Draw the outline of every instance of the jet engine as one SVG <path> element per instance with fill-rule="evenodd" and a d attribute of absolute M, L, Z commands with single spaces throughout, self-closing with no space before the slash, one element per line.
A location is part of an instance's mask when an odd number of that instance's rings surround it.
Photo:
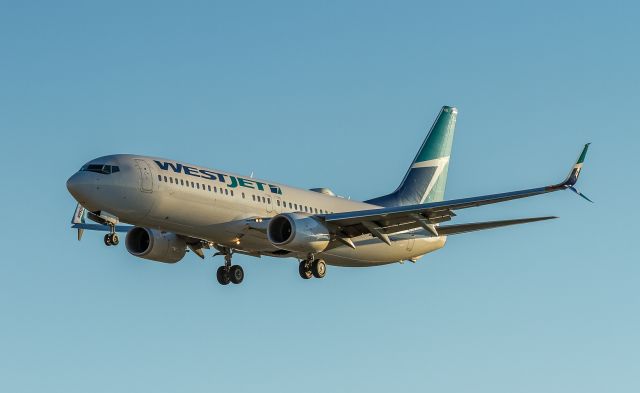
<path fill-rule="evenodd" d="M 330 234 L 328 228 L 322 223 L 311 217 L 295 213 L 285 213 L 274 216 L 270 221 L 267 230 L 267 235 L 268 239 L 274 246 L 288 251 L 312 253 L 324 251 L 328 246 L 330 239 Z"/>
<path fill-rule="evenodd" d="M 175 263 L 181 260 L 186 254 L 186 244 L 185 240 L 170 232 L 163 232 L 153 229 L 141 227 L 133 227 L 127 234 L 125 242 L 127 250 L 134 256 L 159 262 L 168 263 Z"/>

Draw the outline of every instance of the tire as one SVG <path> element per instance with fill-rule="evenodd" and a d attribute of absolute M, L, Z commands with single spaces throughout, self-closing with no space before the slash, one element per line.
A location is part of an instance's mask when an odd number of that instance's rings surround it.
<path fill-rule="evenodd" d="M 238 265 L 233 265 L 235 266 L 232 266 L 229 273 L 230 279 L 230 281 L 234 284 L 239 284 L 243 281 L 244 277 L 244 273 L 242 267 Z"/>
<path fill-rule="evenodd" d="M 106 246 L 110 246 L 112 245 L 111 242 L 111 238 L 110 234 L 106 234 L 104 237 L 104 243 Z"/>
<path fill-rule="evenodd" d="M 313 275 L 311 271 L 312 270 L 307 269 L 306 265 L 306 261 L 302 261 L 299 265 L 299 274 L 301 278 L 306 279 L 310 279 Z"/>
<path fill-rule="evenodd" d="M 220 266 L 217 270 L 216 277 L 218 281 L 221 285 L 225 285 L 229 284 L 230 280 L 230 276 L 226 269 L 225 270 L 225 266 Z"/>
<path fill-rule="evenodd" d="M 314 260 L 312 264 L 312 268 L 311 270 L 314 277 L 319 278 L 323 278 L 326 274 L 326 264 L 323 260 L 319 259 L 320 260 Z"/>
<path fill-rule="evenodd" d="M 119 243 L 119 237 L 116 233 L 112 233 L 114 234 L 111 234 L 111 244 L 115 246 L 117 246 Z"/>

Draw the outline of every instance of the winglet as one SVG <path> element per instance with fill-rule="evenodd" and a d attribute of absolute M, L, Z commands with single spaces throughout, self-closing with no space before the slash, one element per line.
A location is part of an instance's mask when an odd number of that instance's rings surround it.
<path fill-rule="evenodd" d="M 78 203 L 71 222 L 73 225 L 78 224 L 84 224 L 85 222 L 86 210 L 82 205 Z M 83 228 L 78 227 L 78 241 L 80 241 L 82 237 L 84 232 Z"/>
<path fill-rule="evenodd" d="M 580 173 L 589 147 L 590 143 L 586 143 L 576 163 L 573 167 L 570 173 L 566 179 L 562 184 L 567 187 L 574 186 L 577 182 Z"/>
<path fill-rule="evenodd" d="M 559 184 L 560 187 L 568 188 L 580 196 L 588 201 L 593 203 L 593 201 L 588 198 L 574 187 L 577 182 L 585 159 L 590 143 L 586 143 L 575 165 L 573 166 L 571 171 L 565 180 L 565 181 Z"/>

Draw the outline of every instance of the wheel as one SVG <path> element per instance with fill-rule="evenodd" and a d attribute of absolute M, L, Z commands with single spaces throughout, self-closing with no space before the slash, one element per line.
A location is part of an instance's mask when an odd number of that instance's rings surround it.
<path fill-rule="evenodd" d="M 229 275 L 230 277 L 230 281 L 235 284 L 239 284 L 243 281 L 244 275 L 244 273 L 242 267 L 238 265 L 233 265 L 230 269 Z"/>
<path fill-rule="evenodd" d="M 119 237 L 116 233 L 112 233 L 114 234 L 111 234 L 110 239 L 112 245 L 117 246 L 119 243 Z"/>
<path fill-rule="evenodd" d="M 110 246 L 112 245 L 111 240 L 111 238 L 110 234 L 106 234 L 104 237 L 104 242 L 106 246 Z"/>
<path fill-rule="evenodd" d="M 230 276 L 229 273 L 225 267 L 226 266 L 221 266 L 217 269 L 217 273 L 216 276 L 218 281 L 221 285 L 225 285 L 229 284 L 230 280 Z"/>
<path fill-rule="evenodd" d="M 299 263 L 299 273 L 302 279 L 310 279 L 313 275 L 310 269 L 308 269 L 306 260 Z"/>
<path fill-rule="evenodd" d="M 322 278 L 325 276 L 326 272 L 326 264 L 323 260 L 319 259 L 318 260 L 314 260 L 312 264 L 311 269 L 313 276 L 317 278 Z"/>

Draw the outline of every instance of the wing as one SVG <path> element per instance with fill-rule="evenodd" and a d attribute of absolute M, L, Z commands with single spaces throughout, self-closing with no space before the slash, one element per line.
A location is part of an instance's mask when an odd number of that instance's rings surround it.
<path fill-rule="evenodd" d="M 110 227 L 106 225 L 98 224 L 92 224 L 81 223 L 77 224 L 72 224 L 71 228 L 82 230 L 87 230 L 110 232 Z M 116 225 L 114 228 L 115 232 L 121 233 L 125 233 L 134 227 L 130 225 Z"/>
<path fill-rule="evenodd" d="M 590 200 L 574 188 L 578 179 L 589 145 L 586 143 L 578 160 L 567 177 L 563 182 L 553 185 L 510 192 L 473 197 L 432 203 L 357 211 L 330 214 L 316 216 L 334 230 L 338 236 L 349 238 L 369 233 L 390 245 L 388 234 L 421 227 L 437 236 L 439 229 L 435 225 L 449 220 L 456 215 L 454 211 L 467 208 L 509 201 L 562 190 L 569 189 L 586 199 Z M 473 230 L 486 229 L 476 226 Z M 504 225 L 513 225 L 513 223 Z"/>
<path fill-rule="evenodd" d="M 81 240 L 85 230 L 108 232 L 112 230 L 111 225 L 113 225 L 113 232 L 126 233 L 135 226 L 129 225 L 116 225 L 119 221 L 116 217 L 104 215 L 99 215 L 86 210 L 82 205 L 78 204 L 74 213 L 71 223 L 71 228 L 78 230 L 78 240 Z M 203 249 L 208 249 L 212 245 L 209 241 L 192 237 L 179 235 L 185 239 L 188 247 L 200 258 L 204 259 L 204 253 Z M 95 222 L 95 224 L 86 223 L 86 217 Z"/>
<path fill-rule="evenodd" d="M 78 203 L 71 221 L 72 227 L 70 228 L 77 229 L 77 236 L 79 241 L 81 240 L 84 232 L 84 230 L 99 231 L 109 232 L 111 229 L 108 223 L 112 224 L 115 232 L 127 232 L 134 226 L 126 225 L 117 225 L 118 221 L 116 217 L 103 217 L 87 211 L 82 205 Z M 86 219 L 88 217 L 97 224 L 87 224 Z"/>

